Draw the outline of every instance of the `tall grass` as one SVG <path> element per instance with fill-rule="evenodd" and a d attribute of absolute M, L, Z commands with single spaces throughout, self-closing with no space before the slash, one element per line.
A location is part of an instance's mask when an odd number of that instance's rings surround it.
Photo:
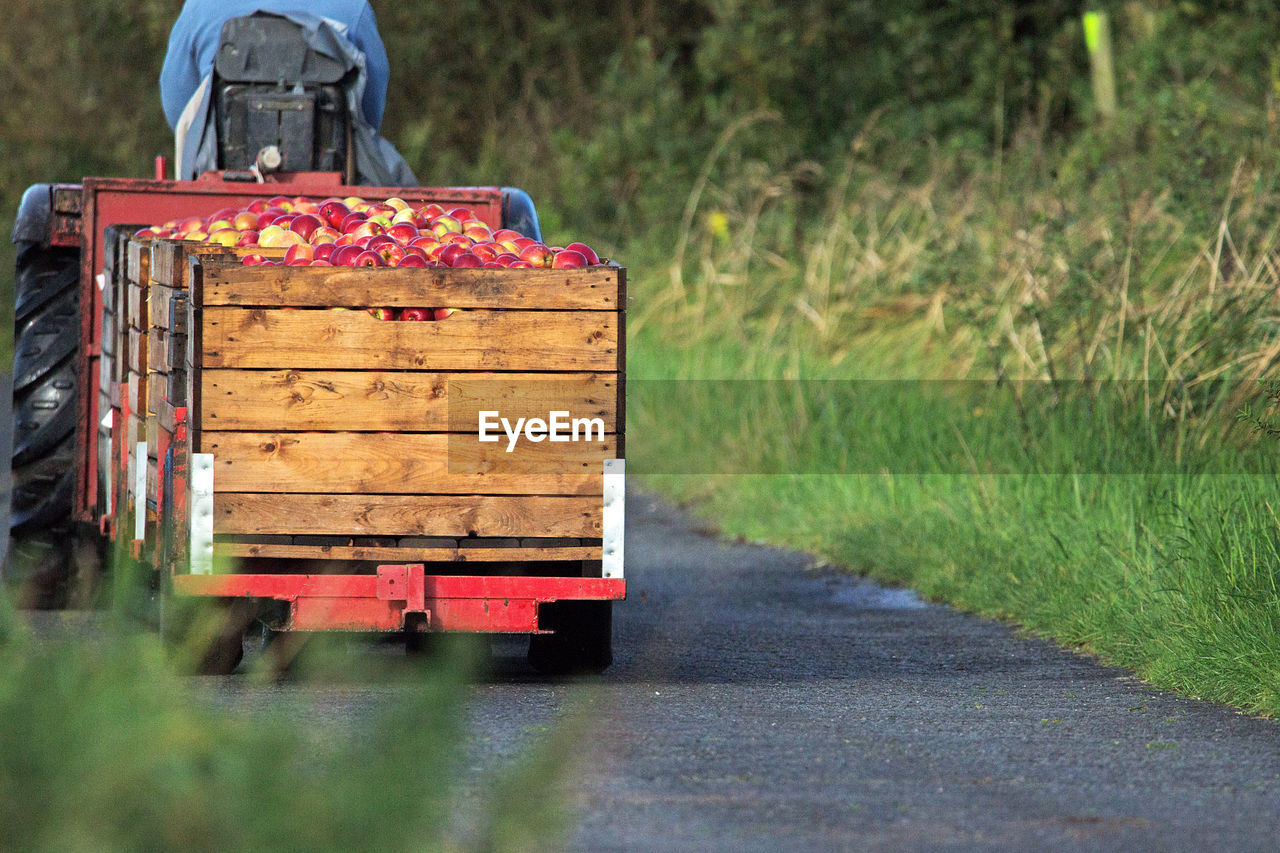
<path fill-rule="evenodd" d="M 1280 349 L 1276 209 L 1280 201 L 1267 163 L 1239 156 L 1211 201 L 1213 217 L 1186 206 L 1169 188 L 1147 183 L 1131 142 L 1107 131 L 1055 152 L 1035 137 L 1012 147 L 997 163 L 941 153 L 894 169 L 870 127 L 854 141 L 817 219 L 799 223 L 792 174 L 755 163 L 723 164 L 690 197 L 682 239 L 689 261 L 643 281 L 635 315 L 634 376 L 660 381 L 631 383 L 632 461 L 657 487 L 688 501 L 726 532 L 813 550 L 829 560 L 982 613 L 1004 618 L 1134 669 L 1155 683 L 1273 715 L 1280 712 L 1280 651 L 1274 642 L 1280 611 L 1280 492 L 1274 448 L 1236 418 L 1242 405 L 1269 405 L 1258 381 L 1273 376 Z M 1109 168 L 1082 177 L 1075 164 L 1092 157 Z M 699 378 L 745 380 L 710 385 L 677 381 Z"/>

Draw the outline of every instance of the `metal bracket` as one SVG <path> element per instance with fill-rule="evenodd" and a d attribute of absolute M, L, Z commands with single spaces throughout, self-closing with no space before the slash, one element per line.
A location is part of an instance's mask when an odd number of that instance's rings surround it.
<path fill-rule="evenodd" d="M 602 578 L 624 578 L 625 490 L 625 459 L 610 459 L 603 462 L 602 565 Z"/>
<path fill-rule="evenodd" d="M 146 465 L 148 446 L 146 440 L 136 443 L 134 470 L 135 522 L 134 541 L 142 541 L 145 537 L 146 501 Z"/>
<path fill-rule="evenodd" d="M 190 513 L 191 517 L 190 550 L 191 574 L 213 574 L 214 468 L 214 454 L 194 452 L 191 456 L 191 496 Z"/>
<path fill-rule="evenodd" d="M 388 601 L 405 601 L 403 613 L 427 613 L 425 590 L 425 564 L 409 564 L 407 565 L 378 565 L 377 570 L 377 580 L 376 593 L 378 599 Z"/>

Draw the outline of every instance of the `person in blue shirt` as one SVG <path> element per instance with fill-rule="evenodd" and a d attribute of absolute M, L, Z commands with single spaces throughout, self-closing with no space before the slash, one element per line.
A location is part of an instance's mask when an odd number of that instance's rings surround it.
<path fill-rule="evenodd" d="M 229 19 L 249 15 L 256 11 L 277 12 L 301 12 L 332 19 L 347 26 L 347 37 L 366 57 L 366 85 L 361 106 L 363 117 L 375 131 L 380 128 L 384 110 L 389 76 L 389 64 L 386 52 L 378 31 L 374 12 L 366 0 L 284 0 L 273 3 L 268 0 L 187 0 L 173 27 L 160 78 L 161 98 L 166 118 L 171 127 L 176 129 L 181 115 L 203 80 L 212 70 L 224 23 Z"/>

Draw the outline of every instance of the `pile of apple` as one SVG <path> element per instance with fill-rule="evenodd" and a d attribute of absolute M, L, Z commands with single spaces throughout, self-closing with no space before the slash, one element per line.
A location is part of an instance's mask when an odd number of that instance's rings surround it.
<path fill-rule="evenodd" d="M 253 252 L 243 258 L 244 265 L 291 265 L 374 267 L 535 268 L 570 269 L 600 264 L 599 256 L 587 245 L 577 242 L 561 247 L 550 247 L 510 229 L 492 230 L 466 207 L 447 209 L 433 202 L 415 209 L 399 197 L 373 203 L 356 197 L 322 199 L 277 197 L 253 200 L 245 209 L 225 208 L 206 218 L 193 217 L 142 230 L 142 235 L 203 241 L 231 247 L 286 248 L 283 260 L 275 261 Z"/>

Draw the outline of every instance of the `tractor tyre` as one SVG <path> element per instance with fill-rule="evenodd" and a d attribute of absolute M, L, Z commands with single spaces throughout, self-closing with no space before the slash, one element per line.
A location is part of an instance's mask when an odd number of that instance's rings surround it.
<path fill-rule="evenodd" d="M 79 251 L 19 244 L 15 269 L 14 358 L 12 381 L 12 485 L 10 514 L 11 554 L 5 577 L 7 584 L 20 591 L 19 604 L 44 608 L 65 606 L 76 567 L 74 556 L 76 537 L 70 519 L 74 485 L 74 442 L 77 414 L 77 359 L 80 341 L 79 290 Z"/>

